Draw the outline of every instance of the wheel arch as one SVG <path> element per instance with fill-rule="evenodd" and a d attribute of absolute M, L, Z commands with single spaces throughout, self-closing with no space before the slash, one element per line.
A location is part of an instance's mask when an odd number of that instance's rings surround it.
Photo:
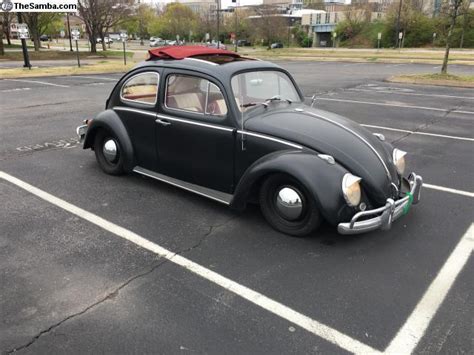
<path fill-rule="evenodd" d="M 252 193 L 258 191 L 264 180 L 270 176 L 277 173 L 282 173 L 291 176 L 304 186 L 309 192 L 315 200 L 316 204 L 324 218 L 332 224 L 337 224 L 340 219 L 341 211 L 347 206 L 343 198 L 341 185 L 343 176 L 348 170 L 337 164 L 330 164 L 326 161 L 320 158 L 313 152 L 291 151 L 280 151 L 266 155 L 258 160 L 248 168 L 240 180 L 236 188 L 233 199 L 231 203 L 231 207 L 238 210 L 244 209 Z"/>
<path fill-rule="evenodd" d="M 115 111 L 110 109 L 100 113 L 97 117 L 93 119 L 88 129 L 84 142 L 83 149 L 93 148 L 95 138 L 97 133 L 102 130 L 106 131 L 114 135 L 119 141 L 123 156 L 124 156 L 124 170 L 128 172 L 132 171 L 135 165 L 135 160 L 133 146 L 126 128 L 120 118 Z"/>

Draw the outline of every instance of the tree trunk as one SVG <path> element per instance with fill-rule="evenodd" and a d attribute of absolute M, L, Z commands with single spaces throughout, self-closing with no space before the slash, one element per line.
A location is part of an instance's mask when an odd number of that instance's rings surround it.
<path fill-rule="evenodd" d="M 4 50 L 3 37 L 4 29 L 4 25 L 2 21 L 0 24 L 1 31 L 0 34 L 0 54 L 2 57 L 5 53 Z"/>
<path fill-rule="evenodd" d="M 441 70 L 441 74 L 447 74 L 448 60 L 449 59 L 450 43 L 453 30 L 455 26 L 457 16 L 457 12 L 458 8 L 456 7 L 451 15 L 450 27 L 449 28 L 448 34 L 446 38 L 446 44 L 445 53 Z"/>
<path fill-rule="evenodd" d="M 102 44 L 102 50 L 105 52 L 107 50 L 105 40 L 105 36 L 103 35 L 101 36 Z"/>
<path fill-rule="evenodd" d="M 94 37 L 90 37 L 89 40 L 89 41 L 91 45 L 91 53 L 97 53 L 96 43 L 96 39 Z"/>
<path fill-rule="evenodd" d="M 40 45 L 39 34 L 36 32 L 34 33 L 33 34 L 34 49 L 36 52 L 40 51 Z"/>

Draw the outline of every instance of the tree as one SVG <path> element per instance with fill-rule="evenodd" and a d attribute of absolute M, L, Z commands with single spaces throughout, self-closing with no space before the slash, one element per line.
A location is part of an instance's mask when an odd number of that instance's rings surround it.
<path fill-rule="evenodd" d="M 257 16 L 251 19 L 255 30 L 256 36 L 261 38 L 270 50 L 272 42 L 279 40 L 285 37 L 285 33 L 287 32 L 288 24 L 285 18 L 278 15 L 278 11 L 275 7 L 267 5 L 262 5 L 256 8 Z"/>
<path fill-rule="evenodd" d="M 11 12 L 4 12 L 3 15 L 3 32 L 5 35 L 7 42 L 8 45 L 11 45 L 11 30 L 10 26 L 15 15 L 15 13 Z"/>
<path fill-rule="evenodd" d="M 59 13 L 50 13 L 44 12 L 40 13 L 36 12 L 30 13 L 21 13 L 23 19 L 28 26 L 32 39 L 34 43 L 34 50 L 39 52 L 40 48 L 40 36 L 46 33 L 51 26 L 60 19 L 62 15 Z"/>
<path fill-rule="evenodd" d="M 0 30 L 1 28 L 0 37 L 0 55 L 3 56 L 5 54 L 4 49 L 3 37 L 4 35 L 4 19 L 2 18 L 0 18 Z"/>
<path fill-rule="evenodd" d="M 194 32 L 197 26 L 198 18 L 196 14 L 187 6 L 177 3 L 170 3 L 165 8 L 164 12 L 157 20 L 150 24 L 149 29 L 150 34 L 168 39 L 174 38 L 179 35 L 181 39 L 188 38 L 190 31 Z"/>
<path fill-rule="evenodd" d="M 97 53 L 96 43 L 99 36 L 102 40 L 103 50 L 106 50 L 104 38 L 108 30 L 126 20 L 127 16 L 129 16 L 131 12 L 131 7 L 129 6 L 134 0 L 127 0 L 117 3 L 117 0 L 78 0 L 79 15 L 85 24 L 90 44 L 91 44 L 91 53 Z"/>
<path fill-rule="evenodd" d="M 453 31 L 458 17 L 463 15 L 467 8 L 464 3 L 464 2 L 469 0 L 446 0 L 442 7 L 441 13 L 448 21 L 448 30 L 446 38 L 446 42 L 445 51 L 441 72 L 443 74 L 447 74 L 448 61 L 449 57 L 449 52 L 450 50 Z"/>

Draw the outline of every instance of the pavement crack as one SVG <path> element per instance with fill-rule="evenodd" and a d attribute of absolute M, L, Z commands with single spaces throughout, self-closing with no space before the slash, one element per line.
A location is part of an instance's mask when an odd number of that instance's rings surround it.
<path fill-rule="evenodd" d="M 219 224 L 215 225 L 211 225 L 209 226 L 209 230 L 200 238 L 198 242 L 191 246 L 176 253 L 174 254 L 179 254 L 179 255 L 190 252 L 191 251 L 200 247 L 216 230 L 221 228 L 239 217 L 240 216 L 236 215 Z"/>
<path fill-rule="evenodd" d="M 134 281 L 141 278 L 145 277 L 153 272 L 168 261 L 168 259 L 163 259 L 159 262 L 147 270 L 136 275 L 131 277 L 119 286 L 117 287 L 102 298 L 80 311 L 70 315 L 36 334 L 29 342 L 25 344 L 6 351 L 0 353 L 5 354 L 9 354 L 17 352 L 26 349 L 35 343 L 38 339 L 44 335 L 46 335 L 66 322 L 72 319 L 82 315 L 86 313 L 96 307 L 105 302 L 113 299 L 117 297 L 122 289 L 126 287 Z"/>
<path fill-rule="evenodd" d="M 391 142 L 393 144 L 397 143 L 418 132 L 429 127 L 446 119 L 448 115 L 454 111 L 458 110 L 461 106 L 462 105 L 460 105 L 453 108 L 447 109 L 444 115 L 439 118 L 436 118 L 432 120 L 417 127 L 411 131 L 403 135 L 399 138 Z"/>

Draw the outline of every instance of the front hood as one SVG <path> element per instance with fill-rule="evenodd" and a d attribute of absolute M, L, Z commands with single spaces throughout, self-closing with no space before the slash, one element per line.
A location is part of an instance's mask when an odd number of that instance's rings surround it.
<path fill-rule="evenodd" d="M 362 185 L 366 193 L 378 203 L 384 203 L 387 197 L 394 197 L 394 192 L 391 186 L 392 181 L 398 186 L 398 175 L 392 161 L 392 149 L 390 145 L 381 141 L 369 131 L 353 121 L 333 113 L 303 105 L 277 103 L 271 105 L 267 108 L 258 109 L 246 120 L 245 129 L 251 131 L 267 134 L 300 144 L 324 154 L 332 155 L 338 162 L 353 174 L 362 178 Z"/>

